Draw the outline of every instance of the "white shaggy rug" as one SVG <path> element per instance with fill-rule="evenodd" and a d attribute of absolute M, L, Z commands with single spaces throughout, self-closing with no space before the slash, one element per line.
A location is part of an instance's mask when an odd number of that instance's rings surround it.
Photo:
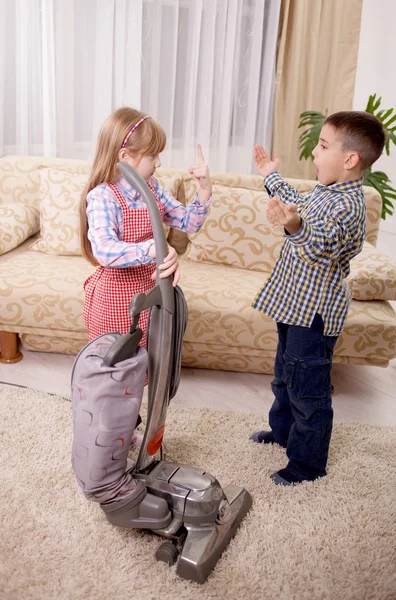
<path fill-rule="evenodd" d="M 291 488 L 275 487 L 268 476 L 286 464 L 284 450 L 275 446 L 260 446 L 248 441 L 248 435 L 265 421 L 258 416 L 187 409 L 170 405 L 165 443 L 168 458 L 204 467 L 224 484 L 231 482 L 245 486 L 253 496 L 253 507 L 206 583 L 201 585 L 184 581 L 176 577 L 175 570 L 155 561 L 154 554 L 162 540 L 153 534 L 115 528 L 108 523 L 98 506 L 85 500 L 76 484 L 70 462 L 72 434 L 71 405 L 67 399 L 31 390 L 0 385 L 1 505 L 0 550 L 0 595 L 1 599 L 122 600 L 234 600 L 274 598 L 278 599 L 385 600 L 396 599 L 396 474 L 395 469 L 396 429 L 344 424 L 335 425 L 329 462 L 329 476 L 323 480 Z"/>

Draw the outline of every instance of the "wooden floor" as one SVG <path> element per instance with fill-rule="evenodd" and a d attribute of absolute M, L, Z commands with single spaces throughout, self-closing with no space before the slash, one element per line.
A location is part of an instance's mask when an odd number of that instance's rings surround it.
<path fill-rule="evenodd" d="M 333 382 L 335 389 L 333 404 L 336 421 L 364 423 L 383 426 L 396 426 L 396 359 L 387 368 L 340 365 L 333 365 Z M 223 411 L 246 412 L 262 414 L 266 418 L 273 399 L 270 384 L 272 377 L 268 375 L 250 374 L 193 369 L 183 369 L 179 390 L 173 402 L 180 405 L 209 408 Z M 24 357 L 22 361 L 13 365 L 0 364 L 0 382 L 28 387 L 64 396 L 70 397 L 70 378 L 74 357 L 68 356 L 24 351 Z M 260 415 L 256 424 L 260 427 Z"/>

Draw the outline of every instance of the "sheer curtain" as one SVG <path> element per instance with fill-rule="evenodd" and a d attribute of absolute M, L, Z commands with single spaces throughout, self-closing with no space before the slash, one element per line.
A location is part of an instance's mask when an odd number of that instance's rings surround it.
<path fill-rule="evenodd" d="M 0 0 L 0 107 L 3 126 L 0 154 L 29 154 L 81 158 L 91 158 L 94 152 L 98 130 L 105 118 L 117 107 L 124 105 L 139 106 L 141 93 L 142 0 Z"/>
<path fill-rule="evenodd" d="M 257 141 L 270 145 L 272 133 L 275 64 L 280 0 L 83 0 L 0 0 L 0 112 L 3 123 L 0 139 L 0 154 L 30 154 L 82 158 L 92 158 L 100 125 L 114 108 L 125 105 L 141 108 L 161 122 L 167 132 L 168 143 L 162 159 L 163 166 L 188 167 L 195 158 L 196 145 L 200 142 L 212 170 L 250 172 L 252 168 L 252 146 Z"/>
<path fill-rule="evenodd" d="M 143 4 L 142 83 L 142 108 L 160 121 L 168 134 L 168 144 L 163 156 L 163 164 L 188 166 L 195 158 L 197 142 L 202 144 L 206 160 L 213 170 L 250 173 L 252 169 L 252 146 L 257 141 L 271 146 L 276 52 L 280 0 L 145 0 Z"/>

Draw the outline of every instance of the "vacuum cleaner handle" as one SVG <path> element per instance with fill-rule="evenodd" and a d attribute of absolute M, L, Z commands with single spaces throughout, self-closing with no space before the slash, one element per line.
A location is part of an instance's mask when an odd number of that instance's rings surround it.
<path fill-rule="evenodd" d="M 134 187 L 141 196 L 149 211 L 156 249 L 156 286 L 146 294 L 138 294 L 132 298 L 129 313 L 133 316 L 152 306 L 150 319 L 148 353 L 148 408 L 145 432 L 142 444 L 135 467 L 135 472 L 142 471 L 150 466 L 161 446 L 164 433 L 166 415 L 169 396 L 171 355 L 175 301 L 175 293 L 172 283 L 172 277 L 160 278 L 160 267 L 168 253 L 168 248 L 160 214 L 155 197 L 146 182 L 136 170 L 126 163 L 118 162 L 117 167 L 130 185 Z"/>
<path fill-rule="evenodd" d="M 148 209 L 153 230 L 156 253 L 156 283 L 160 289 L 162 299 L 161 306 L 173 314 L 174 310 L 174 290 L 171 276 L 161 279 L 159 267 L 164 261 L 169 252 L 164 230 L 159 210 L 154 196 L 147 183 L 141 175 L 127 163 L 121 161 L 116 164 L 117 168 L 122 174 L 130 185 L 134 187 L 141 196 Z"/>

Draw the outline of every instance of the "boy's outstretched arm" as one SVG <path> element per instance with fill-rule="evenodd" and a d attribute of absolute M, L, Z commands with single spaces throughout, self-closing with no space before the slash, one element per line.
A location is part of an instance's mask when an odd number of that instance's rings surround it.
<path fill-rule="evenodd" d="M 308 221 L 303 219 L 299 230 L 287 239 L 297 248 L 300 257 L 309 264 L 319 264 L 326 265 L 337 258 L 343 253 L 347 251 L 350 259 L 360 252 L 365 236 L 365 202 L 359 204 L 352 198 L 345 196 L 334 200 L 331 212 L 325 219 L 316 218 Z M 349 273 L 348 265 L 345 272 L 345 278 Z"/>
<path fill-rule="evenodd" d="M 277 154 L 274 153 L 274 158 L 271 162 L 271 160 L 262 146 L 258 145 L 254 145 L 254 159 L 256 167 L 259 172 L 264 178 L 270 174 L 278 171 L 280 160 Z"/>
<path fill-rule="evenodd" d="M 317 220 L 315 224 L 302 220 L 297 210 L 297 204 L 286 204 L 276 198 L 269 200 L 266 211 L 268 220 L 273 226 L 282 225 L 289 235 L 290 242 L 298 248 L 301 259 L 310 264 L 320 264 L 325 265 L 338 257 L 349 246 L 350 258 L 360 252 L 364 238 L 364 207 L 360 209 L 352 202 L 347 199 L 341 199 L 333 209 L 327 220 Z M 361 239 L 355 239 L 354 234 L 358 228 L 362 231 Z M 349 273 L 348 267 L 345 277 Z"/>
<path fill-rule="evenodd" d="M 279 174 L 277 171 L 280 164 L 280 160 L 278 155 L 274 153 L 274 157 L 272 161 L 263 147 L 259 145 L 254 145 L 254 160 L 258 171 L 264 178 L 264 184 L 271 198 L 276 196 L 283 202 L 287 204 L 292 203 L 296 203 L 307 200 L 310 194 L 311 193 L 304 193 L 304 195 L 300 195 L 298 191 L 287 183 Z"/>

